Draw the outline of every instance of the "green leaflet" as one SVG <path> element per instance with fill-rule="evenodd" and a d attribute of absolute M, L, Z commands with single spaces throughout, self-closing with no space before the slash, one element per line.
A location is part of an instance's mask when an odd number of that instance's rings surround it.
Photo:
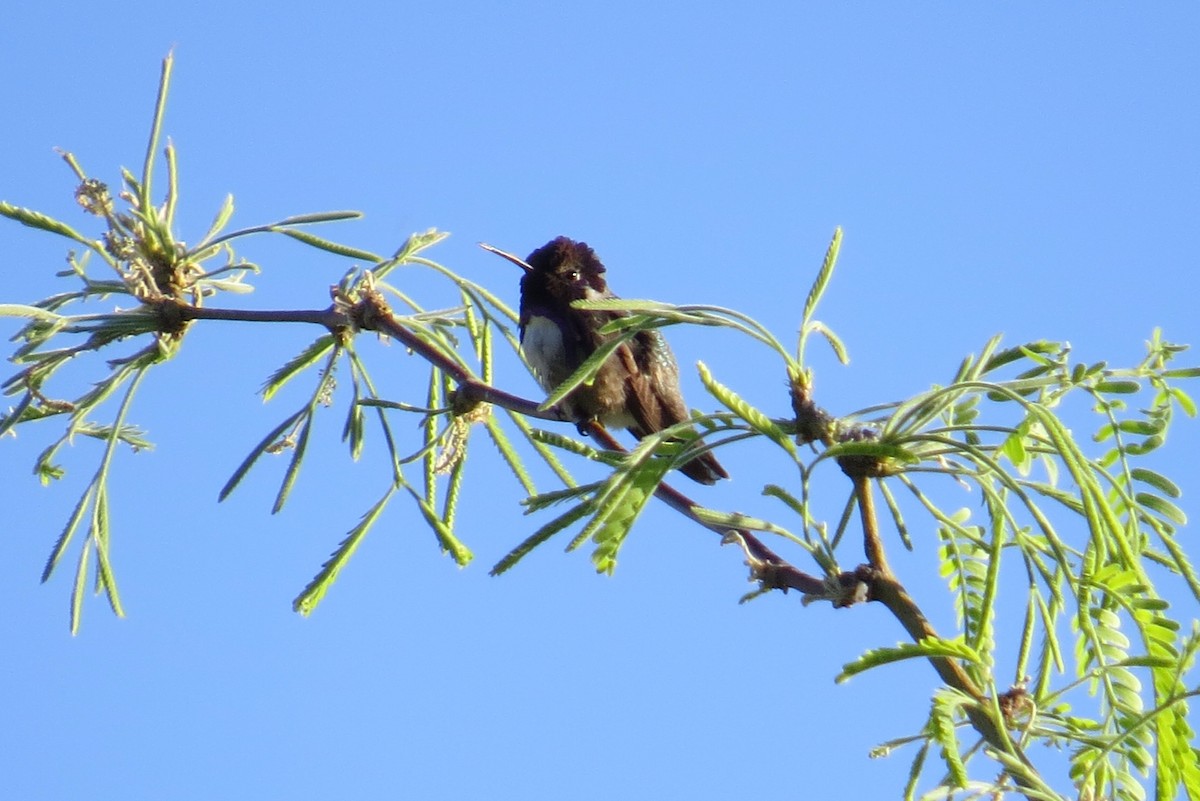
<path fill-rule="evenodd" d="M 765 436 L 784 450 L 794 459 L 798 458 L 795 445 L 785 432 L 767 416 L 746 402 L 734 391 L 717 381 L 703 362 L 698 362 L 698 369 L 702 383 L 715 398 L 757 431 Z"/>

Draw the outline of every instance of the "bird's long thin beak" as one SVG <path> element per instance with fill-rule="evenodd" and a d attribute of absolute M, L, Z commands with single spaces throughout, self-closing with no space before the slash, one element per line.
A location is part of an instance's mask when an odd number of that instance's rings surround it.
<path fill-rule="evenodd" d="M 480 242 L 479 246 L 485 250 L 497 255 L 515 264 L 520 267 L 528 273 L 533 272 L 533 268 L 520 258 L 512 254 L 485 243 Z"/>

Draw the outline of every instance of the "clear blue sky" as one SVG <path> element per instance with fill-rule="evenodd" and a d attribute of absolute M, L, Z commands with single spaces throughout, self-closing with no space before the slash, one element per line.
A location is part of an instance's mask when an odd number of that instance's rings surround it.
<path fill-rule="evenodd" d="M 515 271 L 474 246 L 480 239 L 521 254 L 562 233 L 597 248 L 620 295 L 735 306 L 791 339 L 804 294 L 836 224 L 846 229 L 840 272 L 819 316 L 844 336 L 854 362 L 846 369 L 819 353 L 819 400 L 835 414 L 894 399 L 949 379 L 961 358 L 1000 330 L 1012 341 L 1068 338 L 1082 359 L 1132 363 L 1156 324 L 1174 341 L 1198 342 L 1196 256 L 1200 240 L 1200 8 L 1192 4 L 880 4 L 660 5 L 321 3 L 210 3 L 11 3 L 0 23 L 0 198 L 88 225 L 72 201 L 73 178 L 51 148 L 71 149 L 90 172 L 117 185 L 119 166 L 140 167 L 161 57 L 174 46 L 177 69 L 165 127 L 180 151 L 182 236 L 198 240 L 227 192 L 235 194 L 241 226 L 322 209 L 359 208 L 366 219 L 321 233 L 387 253 L 411 232 L 435 226 L 454 235 L 430 255 L 517 300 Z M 158 448 L 117 460 L 114 557 L 128 617 L 117 621 L 99 598 L 88 602 L 81 636 L 66 633 L 71 567 L 39 587 L 41 565 L 99 455 L 90 441 L 66 455 L 67 480 L 42 490 L 28 468 L 54 432 L 30 430 L 0 444 L 0 642 L 0 797 L 17 799 L 566 798 L 895 797 L 911 754 L 868 760 L 870 746 L 920 727 L 936 677 L 921 664 L 832 684 L 839 667 L 865 649 L 902 640 L 900 627 L 873 605 L 838 611 L 779 595 L 738 607 L 747 585 L 739 555 L 663 508 L 651 508 L 634 532 L 614 578 L 595 577 L 588 556 L 551 545 L 499 580 L 486 569 L 538 523 L 518 515 L 517 490 L 480 439 L 460 531 L 478 557 L 462 572 L 443 556 L 413 510 L 397 500 L 313 618 L 292 614 L 289 603 L 387 481 L 377 447 L 355 465 L 338 440 L 344 406 L 322 416 L 297 492 L 282 515 L 268 514 L 283 463 L 265 463 L 226 504 L 216 504 L 217 490 L 255 441 L 301 402 L 303 386 L 264 407 L 255 394 L 265 376 L 313 338 L 311 329 L 199 326 L 176 361 L 152 376 L 132 414 Z M 787 409 L 776 361 L 725 332 L 672 329 L 690 403 L 711 408 L 690 366 L 703 357 L 720 379 L 777 414 Z M 258 239 L 241 250 L 265 268 L 247 307 L 320 307 L 347 264 L 290 243 Z M 57 290 L 63 243 L 8 222 L 0 226 L 4 301 L 30 302 Z M 778 515 L 756 489 L 779 476 L 749 448 L 721 457 L 736 479 L 701 496 L 715 507 Z M 935 575 L 932 532 L 915 530 L 916 554 L 895 553 L 896 567 L 939 622 L 953 621 Z M 1156 467 L 1176 476 L 1195 517 L 1197 424 L 1182 425 Z M 365 348 L 393 398 L 414 392 L 402 349 Z M 433 306 L 456 303 L 424 278 L 412 279 Z M 536 394 L 526 374 L 510 372 L 511 390 Z"/>

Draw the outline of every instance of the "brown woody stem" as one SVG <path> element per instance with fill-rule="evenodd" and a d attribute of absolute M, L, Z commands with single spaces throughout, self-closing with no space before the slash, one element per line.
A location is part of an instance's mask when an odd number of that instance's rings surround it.
<path fill-rule="evenodd" d="M 894 615 L 915 643 L 939 636 L 889 567 L 879 530 L 874 504 L 870 476 L 852 475 L 861 517 L 867 563 L 858 571 L 869 587 L 868 600 L 880 602 Z M 974 704 L 966 705 L 964 709 L 972 725 L 992 748 L 1013 756 L 1029 769 L 1027 776 L 1013 773 L 1014 778 L 1023 789 L 1035 790 L 1037 772 L 1021 748 L 1016 745 L 989 712 L 990 704 L 983 691 L 957 661 L 942 657 L 931 657 L 929 661 L 943 682 L 974 700 Z"/>

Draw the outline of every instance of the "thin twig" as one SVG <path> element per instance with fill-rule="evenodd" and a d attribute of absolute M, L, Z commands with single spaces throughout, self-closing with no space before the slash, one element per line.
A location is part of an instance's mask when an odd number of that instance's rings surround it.
<path fill-rule="evenodd" d="M 201 319 L 252 322 L 267 322 L 274 323 L 291 322 L 315 324 L 333 330 L 350 325 L 350 318 L 333 306 L 323 310 L 243 310 L 199 307 L 180 303 L 171 300 L 161 305 L 160 310 L 173 306 L 178 312 L 180 319 L 184 322 Z"/>

